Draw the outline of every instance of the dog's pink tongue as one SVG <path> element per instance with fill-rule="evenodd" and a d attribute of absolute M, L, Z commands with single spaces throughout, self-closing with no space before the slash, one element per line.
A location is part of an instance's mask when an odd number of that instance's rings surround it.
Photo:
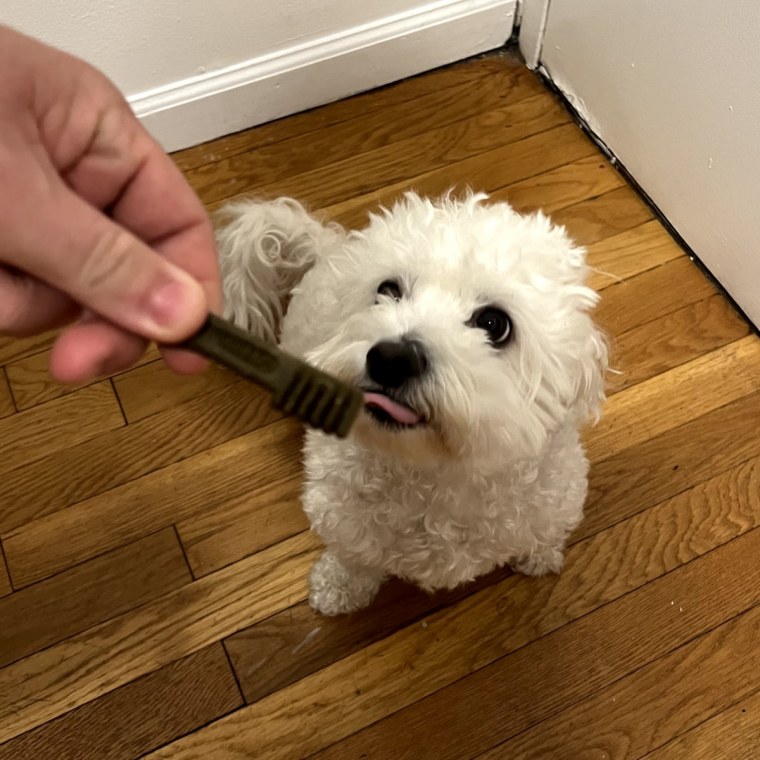
<path fill-rule="evenodd" d="M 364 393 L 365 405 L 380 408 L 399 424 L 406 425 L 414 425 L 420 422 L 421 416 L 408 407 L 396 402 L 384 395 L 376 393 Z"/>

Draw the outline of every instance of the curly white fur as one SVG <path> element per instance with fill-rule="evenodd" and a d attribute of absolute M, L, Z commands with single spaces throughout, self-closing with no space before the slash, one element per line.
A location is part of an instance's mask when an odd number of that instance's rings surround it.
<path fill-rule="evenodd" d="M 311 604 L 330 616 L 367 606 L 386 576 L 396 575 L 430 591 L 457 586 L 504 563 L 530 575 L 560 571 L 565 540 L 581 519 L 587 488 L 588 464 L 579 439 L 579 427 L 598 416 L 604 397 L 607 344 L 589 316 L 598 296 L 586 286 L 585 252 L 540 213 L 523 217 L 504 203 L 489 204 L 485 195 L 428 200 L 411 193 L 391 209 L 373 217 L 362 232 L 347 232 L 335 225 L 322 225 L 293 200 L 239 203 L 227 210 L 227 220 L 218 235 L 228 318 L 347 381 L 361 385 L 366 381 L 366 354 L 377 342 L 411 336 L 426 348 L 430 369 L 407 389 L 405 400 L 425 417 L 426 425 L 400 430 L 388 429 L 364 413 L 347 441 L 309 431 L 306 438 L 304 508 L 327 549 L 311 573 Z M 493 348 L 483 331 L 472 327 L 472 313 L 485 305 L 497 305 L 511 316 L 515 337 L 503 348 Z M 376 295 L 379 283 L 391 279 L 398 281 L 404 293 L 399 301 Z"/>

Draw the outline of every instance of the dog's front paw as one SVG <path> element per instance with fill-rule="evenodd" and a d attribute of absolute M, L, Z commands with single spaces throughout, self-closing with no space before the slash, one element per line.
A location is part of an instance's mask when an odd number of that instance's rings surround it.
<path fill-rule="evenodd" d="M 563 550 L 555 546 L 545 546 L 522 558 L 512 563 L 512 568 L 517 572 L 528 576 L 537 577 L 553 573 L 558 574 L 562 569 L 564 562 Z"/>
<path fill-rule="evenodd" d="M 346 566 L 335 554 L 326 551 L 312 568 L 310 576 L 310 594 L 309 599 L 311 607 L 323 615 L 334 616 L 350 613 L 366 607 L 374 598 L 382 583 L 382 575 L 366 568 Z"/>

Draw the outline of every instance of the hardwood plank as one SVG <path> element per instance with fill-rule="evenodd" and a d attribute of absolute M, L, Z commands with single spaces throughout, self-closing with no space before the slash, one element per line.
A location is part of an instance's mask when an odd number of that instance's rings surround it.
<path fill-rule="evenodd" d="M 108 382 L 102 382 L 84 389 L 72 395 L 12 416 L 0 421 L 0 441 L 4 454 L 0 462 L 0 473 L 7 473 L 15 468 L 39 461 L 61 450 L 91 439 L 106 430 L 112 431 L 124 426 L 124 421 L 113 390 Z M 0 499 L 0 503 L 6 504 L 5 499 Z"/>
<path fill-rule="evenodd" d="M 490 192 L 594 154 L 582 134 L 575 125 L 569 124 L 433 171 L 410 177 L 372 192 L 367 192 L 353 185 L 337 187 L 332 196 L 320 197 L 314 206 L 324 205 L 327 217 L 347 226 L 350 217 L 356 218 L 356 205 L 351 199 L 361 195 L 361 204 L 365 209 L 376 210 L 382 206 L 389 206 L 410 189 L 427 196 L 440 196 L 452 190 L 462 193 L 467 187 L 477 191 Z M 294 194 L 308 191 L 308 187 L 294 187 Z M 350 201 L 348 211 L 340 203 Z M 337 178 L 333 181 L 337 184 L 341 181 Z"/>
<path fill-rule="evenodd" d="M 569 234 L 579 245 L 588 246 L 638 226 L 652 219 L 652 212 L 629 187 L 622 187 L 600 196 L 560 210 L 552 216 L 554 223 L 565 226 Z"/>
<path fill-rule="evenodd" d="M 300 428 L 292 419 L 286 419 L 192 456 L 42 518 L 9 533 L 3 539 L 9 569 L 17 587 L 25 586 L 154 531 L 185 520 L 195 513 L 213 509 L 244 493 L 249 493 L 265 483 L 297 474 L 299 470 Z"/>
<path fill-rule="evenodd" d="M 161 667 L 206 647 L 251 623 L 265 618 L 306 595 L 306 570 L 316 556 L 316 540 L 309 534 L 297 537 L 179 589 L 143 606 L 70 638 L 0 670 L 0 742 L 6 741 L 62 715 Z"/>
<path fill-rule="evenodd" d="M 604 290 L 601 301 L 596 310 L 596 319 L 602 327 L 612 334 L 617 334 L 654 320 L 694 302 L 708 298 L 716 293 L 715 288 L 689 259 L 684 256 L 657 267 L 646 271 L 631 279 L 612 285 Z"/>
<path fill-rule="evenodd" d="M 121 374 L 113 379 L 116 392 L 127 420 L 131 424 L 157 413 L 165 411 L 212 391 L 226 389 L 239 380 L 234 374 L 212 364 L 203 374 L 188 376 L 178 375 L 167 368 L 164 362 L 159 360 Z"/>
<path fill-rule="evenodd" d="M 251 383 L 240 382 L 225 389 L 208 394 L 134 424 L 106 432 L 78 445 L 71 445 L 35 463 L 18 468 L 0 479 L 0 501 L 5 507 L 0 513 L 0 533 L 6 533 L 67 506 L 94 496 L 264 426 L 278 419 L 280 415 L 272 410 L 270 397 Z M 36 409 L 23 414 L 36 413 Z"/>
<path fill-rule="evenodd" d="M 580 760 L 601 757 L 639 757 L 673 736 L 697 724 L 716 711 L 728 707 L 732 698 L 748 696 L 757 689 L 760 670 L 760 608 L 755 607 L 681 647 L 663 658 L 583 702 L 532 728 L 488 755 L 489 759 L 551 757 L 557 753 Z M 679 697 L 672 698 L 676 689 Z"/>
<path fill-rule="evenodd" d="M 316 615 L 306 602 L 302 602 L 248 628 L 224 641 L 248 703 L 252 703 L 376 642 L 438 610 L 448 607 L 482 589 L 497 584 L 512 573 L 508 568 L 502 568 L 465 586 L 446 592 L 430 595 L 393 578 L 384 586 L 371 606 L 346 618 L 326 618 Z"/>
<path fill-rule="evenodd" d="M 59 760 L 131 760 L 230 712 L 239 706 L 242 700 L 227 659 L 220 644 L 215 644 L 128 684 L 53 721 L 18 737 L 0 746 L 0 760 L 28 760 L 32 758 L 55 758 Z"/>
<path fill-rule="evenodd" d="M 48 349 L 19 359 L 8 365 L 6 369 L 17 404 L 20 409 L 27 409 L 37 405 L 72 393 L 80 388 L 94 384 L 98 380 L 94 380 L 78 385 L 66 385 L 57 383 L 49 374 L 49 365 L 51 350 Z M 159 357 L 155 347 L 151 347 L 142 358 L 135 364 L 136 368 Z"/>
<path fill-rule="evenodd" d="M 0 337 L 0 365 L 6 365 L 14 361 L 50 348 L 58 334 L 58 331 L 51 331 L 38 335 L 25 338 Z"/>
<path fill-rule="evenodd" d="M 597 155 L 587 157 L 561 166 L 544 173 L 493 191 L 490 196 L 492 201 L 505 201 L 521 213 L 528 213 L 541 210 L 548 215 L 554 214 L 560 210 L 615 190 L 624 185 L 624 179 L 609 164 Z"/>
<path fill-rule="evenodd" d="M 495 201 L 507 200 L 519 210 L 525 212 L 541 208 L 550 213 L 619 187 L 622 181 L 617 173 L 606 163 L 601 163 L 597 154 L 566 163 L 544 172 L 489 191 L 490 198 Z M 352 197 L 324 209 L 324 216 L 339 222 L 346 227 L 357 229 L 364 227 L 368 221 L 369 213 L 378 211 L 381 206 L 390 204 L 412 186 L 408 180 L 380 191 Z M 436 179 L 430 187 L 431 194 L 435 195 L 446 190 L 434 189 L 442 184 Z"/>
<path fill-rule="evenodd" d="M 12 592 L 12 588 L 8 572 L 3 549 L 1 540 L 0 542 L 0 598 L 9 594 Z"/>
<path fill-rule="evenodd" d="M 227 199 L 246 196 L 254 189 L 258 197 L 272 198 L 284 195 L 294 196 L 312 208 L 322 208 L 350 197 L 378 190 L 385 196 L 387 186 L 396 183 L 419 185 L 422 181 L 428 189 L 435 185 L 443 193 L 451 184 L 452 175 L 467 176 L 473 185 L 488 179 L 499 186 L 591 154 L 593 148 L 560 107 L 538 98 L 497 111 L 498 122 L 487 129 L 482 122 L 491 114 L 447 126 L 418 138 L 413 138 L 291 177 L 269 183 L 252 182 L 238 188 L 236 195 L 227 194 L 227 187 L 212 189 L 202 198 L 210 208 L 216 208 Z"/>
<path fill-rule="evenodd" d="M 721 712 L 657 749 L 646 755 L 647 760 L 713 760 L 723 757 L 735 760 L 754 760 L 760 741 L 760 689 L 753 694 L 745 697 Z"/>
<path fill-rule="evenodd" d="M 257 488 L 212 507 L 207 507 L 176 525 L 194 577 L 201 577 L 308 529 L 309 523 L 301 507 L 302 479 L 301 473 L 296 471 L 283 478 L 269 482 L 265 481 Z"/>
<path fill-rule="evenodd" d="M 0 617 L 3 621 L 0 631 L 0 668 L 176 589 L 192 579 L 174 529 L 169 528 L 103 555 L 0 600 Z"/>
<path fill-rule="evenodd" d="M 505 138 L 512 140 L 570 120 L 558 103 L 548 98 L 533 74 L 512 69 L 482 81 L 480 88 L 475 90 L 468 85 L 432 93 L 416 101 L 413 108 L 405 103 L 318 131 L 295 137 L 221 160 L 187 172 L 186 176 L 203 201 L 210 203 L 251 191 L 262 185 L 283 181 L 304 173 L 344 162 L 355 162 L 358 156 L 378 150 L 378 155 L 407 155 L 412 163 L 420 158 L 409 150 L 409 146 L 417 145 L 420 152 L 435 158 L 434 145 L 455 147 L 458 151 L 477 152 L 481 144 L 492 147 L 502 144 Z"/>
<path fill-rule="evenodd" d="M 92 380 L 85 383 L 73 385 L 58 384 L 49 373 L 50 349 L 21 358 L 8 365 L 6 370 L 19 410 L 24 410 L 45 402 L 71 394 L 80 389 L 95 384 L 98 380 Z"/>
<path fill-rule="evenodd" d="M 631 516 L 760 454 L 760 438 L 757 434 L 757 420 L 760 415 L 760 395 L 756 392 L 643 443 L 625 450 L 592 466 L 584 520 L 575 533 L 579 536 L 588 536 L 613 523 Z"/>
<path fill-rule="evenodd" d="M 696 302 L 618 335 L 614 340 L 612 361 L 614 365 L 623 374 L 610 376 L 608 385 L 610 392 L 616 392 L 656 376 L 746 336 L 750 333 L 750 327 L 744 320 L 719 293 L 706 299 Z"/>
<path fill-rule="evenodd" d="M 497 55 L 457 63 L 380 88 L 265 124 L 175 153 L 172 158 L 184 172 L 209 163 L 221 161 L 232 156 L 356 119 L 366 119 L 370 114 L 379 113 L 383 115 L 393 108 L 404 114 L 404 106 L 440 93 L 446 93 L 445 99 L 463 89 L 479 91 L 493 78 L 509 77 L 529 81 L 525 67 L 509 55 Z"/>
<path fill-rule="evenodd" d="M 586 436 L 588 454 L 595 461 L 600 461 L 628 448 L 688 422 L 696 416 L 705 414 L 760 389 L 760 342 L 755 335 L 750 335 L 612 396 L 607 402 L 602 419 Z"/>
<path fill-rule="evenodd" d="M 639 534 L 629 526 L 617 526 L 570 549 L 566 571 L 558 577 L 527 580 L 514 576 L 426 619 L 427 625 L 413 625 L 277 692 L 157 752 L 152 757 L 184 758 L 213 756 L 222 749 L 240 755 L 255 754 L 257 758 L 302 757 L 325 748 L 477 670 L 555 630 L 551 653 L 572 668 L 572 683 L 581 687 L 592 679 L 593 666 L 605 662 L 606 652 L 590 644 L 609 634 L 610 652 L 628 652 L 628 663 L 636 654 L 645 661 L 760 601 L 760 566 L 753 562 L 728 588 L 720 580 L 720 568 L 730 567 L 733 559 L 751 555 L 760 548 L 760 530 L 756 530 L 662 577 L 658 583 L 650 583 L 664 573 L 678 553 L 694 551 L 698 543 L 681 539 L 681 533 L 697 530 L 713 548 L 711 534 L 690 518 L 667 524 L 679 526 L 675 536 L 655 543 L 630 541 L 631 533 Z M 628 634 L 634 621 L 652 620 L 656 611 L 664 609 L 671 614 L 658 616 L 658 626 L 646 626 L 633 648 Z M 692 602 L 676 615 L 669 603 L 689 593 Z M 575 669 L 575 656 L 587 647 L 583 660 L 588 666 Z M 540 662 L 531 658 L 527 669 L 531 680 Z M 573 649 L 564 642 L 569 630 L 589 633 L 573 633 Z M 550 696 L 554 693 L 551 679 L 541 678 Z M 610 665 L 598 669 L 599 678 L 610 670 Z M 626 592 L 648 583 L 637 595 Z M 531 705 L 522 698 L 515 705 Z M 724 523 L 732 531 L 733 520 Z M 756 507 L 749 510 L 756 520 Z M 640 526 L 644 516 L 633 521 Z"/>
<path fill-rule="evenodd" d="M 747 552 L 760 546 L 757 487 L 760 470 L 756 461 L 753 474 L 744 470 L 744 481 L 726 479 L 665 504 L 603 536 L 603 540 L 636 545 L 639 541 L 657 542 L 648 552 L 627 559 L 654 565 L 641 580 L 659 579 L 647 586 L 583 617 L 371 726 L 317 755 L 321 760 L 343 758 L 405 758 L 445 760 L 473 757 L 643 666 L 732 615 L 745 610 L 760 599 L 746 578 L 737 579 L 739 594 L 726 604 L 721 598 L 723 584 L 745 573 Z M 601 555 L 586 566 L 581 588 L 588 588 L 593 572 L 602 572 L 601 583 L 614 585 L 622 567 L 606 568 Z M 721 501 L 735 483 L 741 490 L 730 507 Z M 572 751 L 559 755 L 537 751 L 525 757 L 582 757 Z M 760 579 L 760 570 L 748 570 L 752 580 Z M 557 741 L 564 735 L 562 731 L 550 734 Z M 636 587 L 626 581 L 624 593 Z M 723 577 L 711 575 L 723 568 Z M 622 757 L 621 753 L 611 752 L 609 757 Z M 735 542 L 721 547 L 724 540 Z M 467 731 L 474 724 L 478 731 Z"/>
<path fill-rule="evenodd" d="M 589 263 L 597 271 L 592 272 L 589 280 L 591 287 L 601 290 L 618 281 L 625 280 L 685 255 L 678 245 L 657 220 L 651 220 L 614 236 L 605 238 L 588 246 L 587 258 Z"/>
<path fill-rule="evenodd" d="M 7 377 L 6 371 L 4 368 L 0 368 L 0 419 L 15 413 L 16 410 Z"/>
<path fill-rule="evenodd" d="M 362 198 L 363 208 L 373 210 L 382 205 L 389 205 L 407 190 L 413 188 L 423 195 L 436 196 L 444 193 L 457 184 L 456 177 L 463 176 L 473 189 L 490 193 L 557 168 L 596 154 L 585 151 L 582 141 L 576 142 L 581 136 L 573 133 L 574 125 L 568 125 L 517 143 L 515 147 L 524 146 L 531 152 L 522 156 L 502 156 L 510 147 L 463 162 L 446 170 L 428 173 Z M 628 187 L 621 187 L 593 198 L 559 209 L 550 215 L 556 224 L 565 226 L 577 244 L 588 247 L 651 221 L 652 213 Z M 350 200 L 345 204 L 331 204 L 324 209 L 326 217 L 342 224 L 357 220 L 357 201 Z M 548 145 L 539 145 L 548 136 L 552 137 Z M 642 261 L 639 272 L 651 267 Z M 566 130 L 563 135 L 554 134 Z"/>

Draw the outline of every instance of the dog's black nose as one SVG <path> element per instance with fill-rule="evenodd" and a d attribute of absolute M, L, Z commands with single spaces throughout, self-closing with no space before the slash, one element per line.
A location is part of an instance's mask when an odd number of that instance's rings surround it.
<path fill-rule="evenodd" d="M 371 380 L 386 388 L 398 388 L 411 379 L 419 378 L 427 368 L 428 362 L 423 347 L 418 341 L 403 339 L 399 341 L 382 341 L 371 348 L 367 355 L 366 364 L 368 374 Z"/>

